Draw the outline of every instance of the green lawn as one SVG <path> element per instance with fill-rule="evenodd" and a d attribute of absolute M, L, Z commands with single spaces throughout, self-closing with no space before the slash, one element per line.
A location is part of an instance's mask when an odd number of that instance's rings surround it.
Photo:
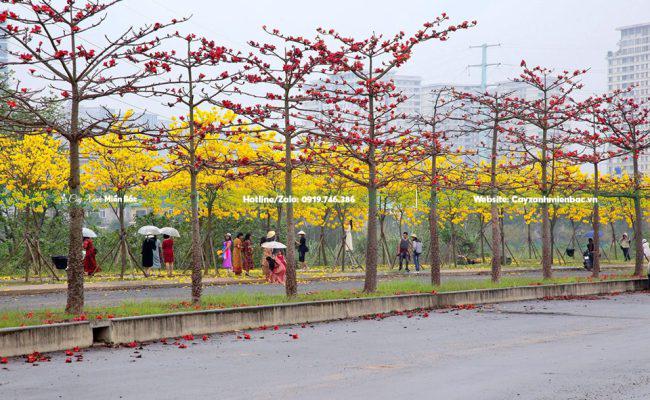
<path fill-rule="evenodd" d="M 5 311 L 0 314 L 0 328 L 46 324 L 77 320 L 98 320 L 129 316 L 162 314 L 175 312 L 226 308 L 321 300 L 358 298 L 405 294 L 458 291 L 465 290 L 512 287 L 519 286 L 583 282 L 592 281 L 592 278 L 557 278 L 545 281 L 538 278 L 506 277 L 496 284 L 487 279 L 483 280 L 447 280 L 438 288 L 421 281 L 409 280 L 398 280 L 379 283 L 377 292 L 372 294 L 363 293 L 359 290 L 332 290 L 301 294 L 293 298 L 288 298 L 283 295 L 275 295 L 260 293 L 238 292 L 204 296 L 201 305 L 193 305 L 187 301 L 156 301 L 136 302 L 126 301 L 117 306 L 99 307 L 89 307 L 84 315 L 76 316 L 67 314 L 61 309 L 37 309 L 29 311 Z M 622 278 L 627 276 L 610 274 L 604 276 L 599 280 L 608 280 Z"/>

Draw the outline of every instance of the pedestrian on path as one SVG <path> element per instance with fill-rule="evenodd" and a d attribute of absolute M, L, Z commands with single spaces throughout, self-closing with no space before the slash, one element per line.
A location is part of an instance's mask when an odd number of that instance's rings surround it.
<path fill-rule="evenodd" d="M 99 267 L 96 260 L 96 256 L 97 252 L 94 246 L 92 239 L 88 237 L 83 237 L 83 243 L 84 257 L 83 261 L 84 265 L 84 270 L 89 276 L 93 276 L 95 273 L 100 271 Z"/>
<path fill-rule="evenodd" d="M 244 238 L 242 245 L 242 255 L 243 259 L 242 264 L 243 270 L 246 276 L 250 276 L 249 271 L 254 268 L 253 253 L 253 249 L 252 245 L 251 234 L 247 233 Z"/>
<path fill-rule="evenodd" d="M 412 246 L 408 236 L 408 232 L 403 232 L 402 238 L 400 240 L 398 248 L 399 266 L 399 271 L 401 271 L 403 267 L 403 262 L 405 262 L 405 272 L 410 272 L 408 264 L 409 264 L 410 254 Z"/>
<path fill-rule="evenodd" d="M 232 270 L 232 243 L 231 234 L 227 233 L 225 236 L 222 248 L 222 256 L 223 260 L 222 265 L 223 269 Z"/>
<path fill-rule="evenodd" d="M 310 250 L 309 249 L 306 243 L 306 233 L 302 230 L 298 232 L 298 234 L 299 240 L 296 242 L 299 256 L 299 260 L 300 266 L 301 269 L 305 269 L 307 268 L 305 260 L 306 253 Z"/>
<path fill-rule="evenodd" d="M 412 237 L 413 259 L 413 260 L 415 267 L 416 272 L 419 272 L 421 268 L 420 263 L 420 255 L 422 254 L 423 248 L 422 242 L 419 239 L 416 234 L 412 234 L 411 237 Z"/>
<path fill-rule="evenodd" d="M 243 262 L 242 251 L 243 233 L 239 232 L 241 233 L 237 233 L 236 237 L 233 242 L 233 255 L 232 260 L 233 266 L 233 270 L 236 275 L 241 275 L 243 266 L 242 263 Z"/>
<path fill-rule="evenodd" d="M 262 260 L 261 264 L 263 273 L 266 279 L 270 281 L 271 271 L 269 265 L 269 259 L 273 254 L 273 249 L 267 248 L 262 247 Z M 275 240 L 276 232 L 272 230 L 267 233 L 266 237 L 261 240 L 260 245 L 266 242 L 270 242 Z"/>
<path fill-rule="evenodd" d="M 156 238 L 152 235 L 147 235 L 143 241 L 142 246 L 141 252 L 142 258 L 142 265 L 146 277 L 150 276 L 154 261 L 154 250 L 156 247 Z"/>
<path fill-rule="evenodd" d="M 162 262 L 161 258 L 162 252 L 162 244 L 158 237 L 154 235 L 153 237 L 155 241 L 153 253 L 153 258 L 152 267 L 153 269 L 158 271 L 158 275 L 160 275 L 160 271 L 162 267 Z"/>
<path fill-rule="evenodd" d="M 172 238 L 168 235 L 163 235 L 162 247 L 162 251 L 164 263 L 166 268 L 168 278 L 173 276 L 174 262 L 175 262 L 174 257 L 174 242 Z"/>
<path fill-rule="evenodd" d="M 621 238 L 620 241 L 620 247 L 623 253 L 624 257 L 624 261 L 630 261 L 631 259 L 629 252 L 630 248 L 630 240 L 627 234 L 628 233 L 623 233 Z"/>

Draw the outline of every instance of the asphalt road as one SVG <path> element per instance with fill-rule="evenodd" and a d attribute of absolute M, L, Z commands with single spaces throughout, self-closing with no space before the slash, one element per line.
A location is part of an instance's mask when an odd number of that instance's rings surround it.
<path fill-rule="evenodd" d="M 151 300 L 167 300 L 190 299 L 190 288 L 188 287 L 156 288 L 109 291 L 85 291 L 85 301 L 88 306 L 117 305 L 126 300 L 140 301 Z M 66 293 L 53 293 L 47 294 L 12 296 L 0 296 L 0 310 L 10 310 L 15 309 L 30 310 L 36 308 L 61 308 L 65 306 L 66 298 Z M 204 294 L 214 294 L 243 291 L 276 294 L 284 294 L 284 287 L 280 285 L 256 284 L 238 284 L 236 285 L 217 285 L 204 287 Z M 299 292 L 307 292 L 321 290 L 363 288 L 363 280 L 348 280 L 346 281 L 325 281 L 304 283 L 299 285 Z M 576 276 L 590 276 L 588 271 L 555 271 L 553 275 L 557 277 Z M 490 279 L 488 275 L 462 275 L 450 277 L 443 276 L 443 280 L 477 279 L 482 280 Z M 430 280 L 429 271 L 418 274 L 413 273 L 391 279 L 415 279 Z M 541 277 L 541 271 L 532 271 L 528 273 L 508 274 L 505 276 L 534 277 Z"/>
<path fill-rule="evenodd" d="M 65 364 L 65 354 L 55 353 L 50 362 L 33 366 L 20 359 L 12 359 L 0 371 L 0 391 L 3 399 L 188 399 L 218 398 L 229 399 L 376 399 L 550 399 L 648 399 L 650 388 L 648 341 L 650 337 L 650 296 L 645 292 L 592 300 L 546 301 L 507 303 L 475 310 L 435 311 L 428 315 L 394 316 L 379 320 L 344 321 L 303 327 L 297 326 L 281 327 L 277 330 L 250 331 L 251 340 L 238 339 L 236 334 L 213 335 L 207 340 L 182 341 L 188 348 L 157 343 L 145 345 L 143 349 L 121 348 L 117 349 L 101 348 L 84 351 L 82 361 Z M 295 340 L 289 334 L 299 334 Z"/>

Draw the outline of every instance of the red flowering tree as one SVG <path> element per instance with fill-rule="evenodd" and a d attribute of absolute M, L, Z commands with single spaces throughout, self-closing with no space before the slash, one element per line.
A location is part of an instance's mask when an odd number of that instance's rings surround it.
<path fill-rule="evenodd" d="M 341 176 L 365 187 L 368 192 L 368 213 L 366 263 L 364 291 L 375 292 L 377 284 L 378 242 L 377 237 L 377 191 L 400 177 L 399 169 L 390 167 L 409 158 L 409 152 L 417 142 L 409 126 L 413 122 L 407 122 L 407 115 L 398 109 L 407 100 L 390 78 L 390 74 L 403 65 L 411 58 L 415 46 L 430 40 L 446 41 L 452 32 L 472 27 L 476 22 L 444 26 L 448 18 L 445 13 L 433 21 L 424 24 L 423 28 L 408 38 L 403 31 L 389 38 L 377 34 L 361 40 L 343 36 L 333 30 L 319 29 L 319 33 L 332 41 L 331 50 L 323 47 L 321 52 L 330 65 L 332 76 L 315 85 L 309 92 L 322 103 L 322 107 L 307 117 L 315 126 L 312 138 L 318 142 L 329 144 L 327 152 L 316 152 L 319 159 Z M 354 167 L 357 171 L 347 168 L 360 163 L 364 168 Z M 336 153 L 336 157 L 328 157 L 328 152 Z"/>
<path fill-rule="evenodd" d="M 484 164 L 479 161 L 477 166 L 480 174 L 489 177 L 489 181 L 486 186 L 479 179 L 467 189 L 487 195 L 494 200 L 490 204 L 491 242 L 492 255 L 491 264 L 491 278 L 493 282 L 499 282 L 501 275 L 501 266 L 503 262 L 504 254 L 502 254 L 503 236 L 501 229 L 501 222 L 502 216 L 499 211 L 500 207 L 495 200 L 503 191 L 508 189 L 507 183 L 499 182 L 498 177 L 499 173 L 505 173 L 503 164 L 499 161 L 499 157 L 504 157 L 510 150 L 506 139 L 507 127 L 514 117 L 511 111 L 511 102 L 514 91 L 501 91 L 497 89 L 483 92 L 484 93 L 457 93 L 459 99 L 467 102 L 466 107 L 465 123 L 462 129 L 474 135 L 485 135 L 485 139 L 480 142 L 480 148 L 487 150 L 488 163 Z"/>
<path fill-rule="evenodd" d="M 644 268 L 644 255 L 642 243 L 643 235 L 643 213 L 640 200 L 643 196 L 643 176 L 639 164 L 639 157 L 650 150 L 650 130 L 647 126 L 650 122 L 650 104 L 646 102 L 638 102 L 626 95 L 628 92 L 616 92 L 604 105 L 598 112 L 597 121 L 606 137 L 607 143 L 616 148 L 622 156 L 632 158 L 632 186 L 629 192 L 620 195 L 633 199 L 635 212 L 634 219 L 635 253 L 635 275 L 642 276 Z"/>
<path fill-rule="evenodd" d="M 592 223 L 594 250 L 593 255 L 592 276 L 598 279 L 600 271 L 600 213 L 598 200 L 601 194 L 600 184 L 601 180 L 600 171 L 600 167 L 602 163 L 618 155 L 619 151 L 612 150 L 611 146 L 608 146 L 609 139 L 605 131 L 608 129 L 598 123 L 601 111 L 596 101 L 602 100 L 597 98 L 592 107 L 587 110 L 582 118 L 587 125 L 584 127 L 576 127 L 570 131 L 571 141 L 578 149 L 565 152 L 565 155 L 579 164 L 590 164 L 592 168 L 593 174 L 591 192 L 592 197 L 597 200 L 593 203 L 592 214 Z"/>
<path fill-rule="evenodd" d="M 160 46 L 159 31 L 182 20 L 144 25 L 140 28 L 128 28 L 117 36 L 109 37 L 103 35 L 110 9 L 121 1 L 115 0 L 105 2 L 90 0 L 81 2 L 70 0 L 62 3 L 45 0 L 2 0 L 7 9 L 0 12 L 0 32 L 10 45 L 9 55 L 12 59 L 3 65 L 30 75 L 36 83 L 32 90 L 16 80 L 10 84 L 11 89 L 0 88 L 0 97 L 9 107 L 0 117 L 5 127 L 24 127 L 24 133 L 33 133 L 36 128 L 45 135 L 58 134 L 67 141 L 69 150 L 70 176 L 68 184 L 70 226 L 68 264 L 68 291 L 66 312 L 81 314 L 84 304 L 82 253 L 82 230 L 84 211 L 80 204 L 80 163 L 79 148 L 82 140 L 94 138 L 109 133 L 122 116 L 107 112 L 97 117 L 84 114 L 80 108 L 111 97 L 134 93 L 134 86 L 142 79 L 157 75 L 161 71 L 152 71 L 140 64 L 144 53 Z M 58 114 L 49 112 L 53 102 L 63 104 L 69 112 Z M 105 38 L 99 46 L 83 39 L 97 31 L 97 36 Z M 32 116 L 27 123 L 16 117 L 26 112 Z"/>
<path fill-rule="evenodd" d="M 577 119 L 582 111 L 589 107 L 589 102 L 582 103 L 575 101 L 573 97 L 583 86 L 579 79 L 587 70 L 564 71 L 557 73 L 550 69 L 537 66 L 530 69 L 523 60 L 521 64 L 523 71 L 515 81 L 524 84 L 529 95 L 511 98 L 510 111 L 518 123 L 508 129 L 510 139 L 513 143 L 519 156 L 512 166 L 539 166 L 540 175 L 532 180 L 534 187 L 530 188 L 544 198 L 549 197 L 560 184 L 556 178 L 561 175 L 552 173 L 558 161 L 566 158 L 561 151 L 570 144 L 570 138 L 566 133 L 569 123 Z M 553 250 L 549 203 L 543 200 L 540 204 L 542 227 L 542 270 L 545 280 L 552 277 Z"/>
<path fill-rule="evenodd" d="M 225 141 L 227 136 L 232 133 L 232 127 L 246 122 L 225 107 L 238 108 L 240 107 L 225 99 L 226 95 L 233 92 L 238 83 L 240 72 L 230 70 L 233 64 L 241 61 L 231 50 L 217 44 L 211 40 L 191 34 L 183 35 L 177 32 L 168 36 L 175 45 L 172 50 L 147 52 L 148 60 L 145 67 L 153 72 L 164 70 L 170 78 L 143 83 L 138 89 L 141 93 L 167 99 L 166 104 L 180 114 L 171 127 L 162 127 L 149 141 L 150 145 L 169 152 L 173 159 L 167 166 L 171 168 L 166 172 L 166 176 L 174 175 L 180 172 L 186 172 L 190 179 L 191 234 L 192 300 L 196 304 L 201 300 L 203 263 L 199 215 L 198 175 L 217 169 L 225 172 L 239 163 L 236 155 L 224 158 L 222 154 L 214 153 L 208 150 L 210 141 L 218 140 Z M 207 109 L 217 106 L 222 107 L 220 112 L 211 112 Z"/>
<path fill-rule="evenodd" d="M 431 102 L 423 105 L 426 109 L 416 119 L 415 130 L 417 141 L 411 156 L 423 161 L 419 163 L 414 174 L 417 184 L 429 190 L 428 219 L 429 235 L 430 239 L 429 260 L 431 268 L 431 281 L 433 285 L 441 285 L 441 262 L 438 226 L 439 222 L 438 209 L 438 192 L 444 188 L 451 188 L 454 183 L 447 180 L 449 169 L 443 169 L 440 164 L 445 160 L 450 168 L 450 156 L 458 156 L 461 152 L 453 148 L 454 140 L 462 132 L 458 129 L 464 113 L 462 102 L 458 100 L 452 88 L 442 87 L 433 90 L 430 94 Z"/>
<path fill-rule="evenodd" d="M 263 129 L 257 132 L 267 140 L 274 150 L 282 152 L 282 156 L 256 161 L 261 166 L 265 166 L 267 171 L 280 170 L 284 175 L 284 191 L 286 214 L 286 241 L 287 245 L 286 294 L 291 297 L 297 294 L 295 247 L 295 228 L 293 194 L 293 177 L 296 171 L 309 163 L 309 159 L 300 153 L 307 131 L 301 122 L 300 113 L 312 98 L 308 96 L 305 85 L 314 74 L 322 69 L 323 60 L 318 50 L 322 44 L 297 36 L 285 35 L 277 30 L 262 27 L 271 39 L 264 43 L 249 41 L 250 52 L 245 58 L 245 80 L 250 84 L 250 89 L 243 89 L 242 93 L 260 103 L 255 107 L 240 111 L 246 116 L 253 112 L 251 120 Z"/>

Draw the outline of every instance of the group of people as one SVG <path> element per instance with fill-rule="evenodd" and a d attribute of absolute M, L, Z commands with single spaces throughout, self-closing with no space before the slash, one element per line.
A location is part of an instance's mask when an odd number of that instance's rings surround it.
<path fill-rule="evenodd" d="M 399 270 L 401 271 L 405 263 L 405 271 L 410 273 L 409 266 L 409 262 L 412 257 L 416 272 L 421 271 L 420 260 L 420 255 L 422 254 L 423 248 L 422 241 L 418 238 L 416 234 L 411 234 L 410 239 L 408 232 L 403 232 L 402 236 L 399 243 L 398 248 L 397 256 L 399 260 Z"/>
<path fill-rule="evenodd" d="M 174 252 L 174 240 L 168 235 L 163 235 L 163 239 L 161 242 L 156 235 L 147 235 L 142 244 L 142 248 L 141 252 L 142 256 L 142 266 L 144 270 L 145 276 L 151 276 L 152 269 L 160 271 L 164 263 L 166 271 L 168 277 L 173 276 L 173 272 L 175 259 Z"/>
<path fill-rule="evenodd" d="M 245 274 L 246 276 L 250 276 L 250 270 L 254 269 L 255 265 L 253 257 L 253 244 L 251 234 L 238 233 L 233 240 L 231 234 L 227 233 L 224 238 L 221 249 L 217 252 L 222 261 L 222 266 L 224 269 L 231 270 L 237 275 Z M 277 237 L 276 232 L 271 230 L 259 241 L 262 248 L 262 254 L 261 265 L 262 271 L 269 282 L 283 284 L 285 283 L 286 267 L 286 259 L 281 244 L 277 242 Z M 298 251 L 298 260 L 301 268 L 306 268 L 306 254 L 309 250 L 306 239 L 306 233 L 303 231 L 298 231 L 298 239 L 295 244 Z M 276 247 L 272 243 L 276 243 L 280 246 Z"/>
<path fill-rule="evenodd" d="M 246 276 L 250 276 L 249 271 L 254 268 L 253 255 L 253 246 L 250 232 L 245 235 L 239 232 L 233 241 L 231 233 L 226 233 L 220 254 L 222 261 L 222 267 L 225 269 L 231 270 L 237 275 L 241 275 L 242 271 Z"/>

